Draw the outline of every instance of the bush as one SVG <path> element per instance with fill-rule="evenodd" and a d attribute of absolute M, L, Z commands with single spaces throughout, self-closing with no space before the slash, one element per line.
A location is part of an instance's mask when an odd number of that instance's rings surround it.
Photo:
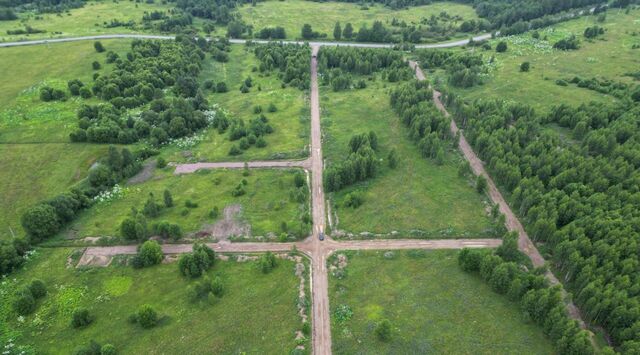
<path fill-rule="evenodd" d="M 196 208 L 198 207 L 198 203 L 193 202 L 190 200 L 186 200 L 185 203 L 185 207 L 190 208 Z"/>
<path fill-rule="evenodd" d="M 530 63 L 528 62 L 523 62 L 520 66 L 520 71 L 523 72 L 528 72 L 530 68 Z"/>
<path fill-rule="evenodd" d="M 277 108 L 275 104 L 274 103 L 270 103 L 268 107 L 268 112 L 271 112 L 272 113 L 277 111 Z"/>
<path fill-rule="evenodd" d="M 73 354 L 76 355 L 102 355 L 102 348 L 100 344 L 94 340 L 91 340 L 88 345 L 87 345 L 83 347 L 79 347 L 75 349 Z"/>
<path fill-rule="evenodd" d="M 92 64 L 92 68 L 95 70 L 97 70 L 101 69 L 101 65 L 98 61 L 94 61 Z"/>
<path fill-rule="evenodd" d="M 34 298 L 29 288 L 24 288 L 17 292 L 16 298 L 13 303 L 13 308 L 17 314 L 23 316 L 28 315 L 34 312 L 36 307 L 36 303 Z"/>
<path fill-rule="evenodd" d="M 34 279 L 31 283 L 30 282 L 29 289 L 32 295 L 35 299 L 38 299 L 44 297 L 47 293 L 46 287 L 43 281 L 38 279 Z"/>
<path fill-rule="evenodd" d="M 391 324 L 389 320 L 384 319 L 379 323 L 377 325 L 375 329 L 375 332 L 379 340 L 384 341 L 382 342 L 387 342 L 392 339 L 391 338 Z"/>
<path fill-rule="evenodd" d="M 31 237 L 35 243 L 51 236 L 59 231 L 61 224 L 55 210 L 51 205 L 45 204 L 40 204 L 31 208 L 24 213 L 21 218 L 21 224 L 30 237 Z"/>
<path fill-rule="evenodd" d="M 79 95 L 84 99 L 88 99 L 92 97 L 92 93 L 90 89 L 88 87 L 84 86 L 79 89 Z"/>
<path fill-rule="evenodd" d="M 228 90 L 227 86 L 225 82 L 218 82 L 216 85 L 216 92 L 220 93 L 224 93 L 228 91 Z"/>
<path fill-rule="evenodd" d="M 134 265 L 141 267 L 146 267 L 158 264 L 162 262 L 164 254 L 160 245 L 157 241 L 151 240 L 144 242 L 140 247 L 136 256 L 137 261 Z"/>
<path fill-rule="evenodd" d="M 480 174 L 477 178 L 476 185 L 476 190 L 480 193 L 486 192 L 485 191 L 487 187 L 487 181 L 485 177 L 481 175 Z"/>
<path fill-rule="evenodd" d="M 213 206 L 215 207 L 209 212 L 209 218 L 214 219 L 218 217 L 219 215 L 219 210 L 217 206 Z"/>
<path fill-rule="evenodd" d="M 264 273 L 268 273 L 273 270 L 276 266 L 277 265 L 275 256 L 271 252 L 267 252 L 260 257 L 259 262 L 259 266 L 262 272 Z"/>
<path fill-rule="evenodd" d="M 364 200 L 363 195 L 357 192 L 353 192 L 346 195 L 344 204 L 346 207 L 357 208 L 361 206 L 363 204 Z"/>
<path fill-rule="evenodd" d="M 194 244 L 192 253 L 183 254 L 180 259 L 178 264 L 181 274 L 188 277 L 195 278 L 202 276 L 204 272 L 211 268 L 215 263 L 215 252 L 204 244 L 198 243 Z"/>
<path fill-rule="evenodd" d="M 236 156 L 242 154 L 242 150 L 236 145 L 234 144 L 230 149 L 229 153 L 227 153 L 231 156 Z"/>
<path fill-rule="evenodd" d="M 496 52 L 502 53 L 507 51 L 508 47 L 506 42 L 504 41 L 502 41 L 498 43 L 496 47 Z"/>
<path fill-rule="evenodd" d="M 173 199 L 171 194 L 169 190 L 165 190 L 163 194 L 164 202 L 165 207 L 169 208 L 173 206 Z"/>
<path fill-rule="evenodd" d="M 100 351 L 100 355 L 113 355 L 117 354 L 117 351 L 114 345 L 110 344 L 106 344 L 102 346 Z"/>
<path fill-rule="evenodd" d="M 93 322 L 94 319 L 86 308 L 79 308 L 73 311 L 71 323 L 72 327 L 77 328 L 85 327 L 89 325 Z"/>
<path fill-rule="evenodd" d="M 95 43 L 94 41 L 94 46 L 95 50 L 99 53 L 101 53 L 105 51 L 105 49 L 104 47 L 100 41 L 96 41 Z"/>
<path fill-rule="evenodd" d="M 143 305 L 131 318 L 142 327 L 146 329 L 152 328 L 156 326 L 158 322 L 158 315 L 156 311 L 149 305 Z"/>
<path fill-rule="evenodd" d="M 165 159 L 161 157 L 158 157 L 157 160 L 156 164 L 157 168 L 162 169 L 166 167 L 167 165 L 167 163 Z"/>

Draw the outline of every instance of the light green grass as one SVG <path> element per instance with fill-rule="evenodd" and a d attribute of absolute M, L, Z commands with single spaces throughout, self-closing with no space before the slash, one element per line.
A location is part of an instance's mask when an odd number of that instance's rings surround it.
<path fill-rule="evenodd" d="M 462 272 L 456 263 L 457 250 L 436 251 L 394 251 L 391 258 L 384 258 L 384 251 L 349 253 L 346 277 L 340 280 L 330 275 L 330 295 L 333 353 L 340 354 L 396 353 L 403 354 L 554 354 L 551 343 L 544 335 L 541 329 L 532 323 L 525 323 L 517 304 L 500 295 L 495 294 L 478 276 Z M 392 337 L 389 343 L 380 342 L 374 332 L 376 324 L 383 319 L 388 319 L 392 325 Z M 353 311 L 353 317 L 343 324 L 338 323 L 334 311 L 341 305 L 348 305 Z"/>
<path fill-rule="evenodd" d="M 66 13 L 56 14 L 43 14 L 25 13 L 19 14 L 19 19 L 11 21 L 0 21 L 0 41 L 13 41 L 25 39 L 33 39 L 90 35 L 107 34 L 137 33 L 146 32 L 141 25 L 144 12 L 160 11 L 165 13 L 174 6 L 157 1 L 153 4 L 148 4 L 144 2 L 124 1 L 117 2 L 105 0 L 106 1 L 88 1 L 84 7 L 70 10 Z M 45 33 L 25 35 L 8 35 L 6 30 L 24 29 L 25 25 L 41 30 L 45 30 Z M 104 22 L 110 23 L 113 19 L 125 22 L 132 20 L 136 23 L 135 28 L 120 27 L 106 28 Z M 42 18 L 36 20 L 36 15 Z"/>
<path fill-rule="evenodd" d="M 178 148 L 167 150 L 165 154 L 172 161 L 194 160 L 199 161 L 242 161 L 266 159 L 298 159 L 308 156 L 309 118 L 308 95 L 296 88 L 281 88 L 281 82 L 275 73 L 264 75 L 251 70 L 259 65 L 251 48 L 233 44 L 228 63 L 221 63 L 208 59 L 200 76 L 200 81 L 212 80 L 216 83 L 224 81 L 229 89 L 228 93 L 213 93 L 209 95 L 210 104 L 217 104 L 233 117 L 242 119 L 247 123 L 260 115 L 254 113 L 254 107 L 260 105 L 273 128 L 274 132 L 265 136 L 267 146 L 263 148 L 252 147 L 238 156 L 232 156 L 228 154 L 231 147 L 239 142 L 229 142 L 228 132 L 220 134 L 213 128 L 202 133 L 204 140 L 191 150 L 191 157 L 187 160 Z M 250 76 L 254 81 L 249 93 L 241 93 L 239 89 L 245 79 Z M 275 113 L 266 112 L 270 103 L 274 103 L 278 109 Z"/>
<path fill-rule="evenodd" d="M 367 10 L 362 10 L 359 4 L 334 2 L 316 2 L 301 0 L 287 0 L 285 1 L 273 1 L 259 2 L 256 6 L 246 5 L 239 9 L 242 19 L 248 24 L 253 25 L 255 33 L 263 28 L 279 26 L 284 27 L 288 39 L 295 39 L 301 37 L 301 28 L 306 23 L 310 24 L 314 30 L 322 34 L 327 34 L 327 39 L 333 39 L 333 30 L 336 22 L 340 22 L 343 28 L 346 23 L 352 23 L 355 32 L 365 24 L 370 28 L 374 21 L 381 21 L 389 27 L 394 17 L 401 21 L 405 21 L 410 24 L 418 24 L 422 18 L 428 18 L 433 15 L 437 16 L 445 10 L 449 15 L 458 15 L 465 19 L 478 19 L 475 11 L 471 6 L 446 2 L 442 2 L 395 11 L 385 6 L 369 4 Z M 223 33 L 222 28 L 217 31 Z"/>
<path fill-rule="evenodd" d="M 640 10 L 636 9 L 627 14 L 618 10 L 609 11 L 605 23 L 596 22 L 596 17 L 592 16 L 569 21 L 539 31 L 542 39 L 538 41 L 531 38 L 531 33 L 506 38 L 509 48 L 506 53 L 484 52 L 487 59 L 492 55 L 496 56 L 497 67 L 489 77 L 485 85 L 466 90 L 455 90 L 464 97 L 470 99 L 489 97 L 497 97 L 532 105 L 537 109 L 546 110 L 552 105 L 563 104 L 577 105 L 591 101 L 614 103 L 617 101 L 614 97 L 571 85 L 565 87 L 554 84 L 557 79 L 570 79 L 577 75 L 586 78 L 597 77 L 630 83 L 632 79 L 623 74 L 637 71 L 640 64 L 640 50 L 631 48 L 633 44 L 640 44 L 640 37 L 632 34 L 638 31 Z M 572 51 L 560 51 L 549 48 L 557 41 L 574 33 L 581 41 L 581 49 Z M 608 32 L 589 43 L 582 35 L 585 28 L 594 25 L 604 27 Z M 519 68 L 520 64 L 526 61 L 532 63 L 529 73 L 520 73 Z M 494 49 L 498 40 L 493 40 L 492 44 Z M 534 48 L 536 44 L 548 49 Z M 542 40 L 547 35 L 548 41 Z"/>
<path fill-rule="evenodd" d="M 325 87 L 321 88 L 321 99 L 324 154 L 329 164 L 342 161 L 348 155 L 348 142 L 352 135 L 373 131 L 377 134 L 380 148 L 377 156 L 383 159 L 379 175 L 375 178 L 342 190 L 333 195 L 333 210 L 338 216 L 338 229 L 354 233 L 364 232 L 381 233 L 400 232 L 400 236 L 407 237 L 410 230 L 422 230 L 427 236 L 448 237 L 482 237 L 490 227 L 490 220 L 486 214 L 482 196 L 475 192 L 467 180 L 457 175 L 457 165 L 461 158 L 455 150 L 448 151 L 445 165 L 437 166 L 434 161 L 423 158 L 414 143 L 408 138 L 407 129 L 390 107 L 386 85 L 392 86 L 378 78 L 375 82 L 368 81 L 367 89 L 340 92 L 336 93 Z M 355 190 L 362 192 L 365 203 L 356 209 L 344 206 L 345 195 Z M 387 167 L 386 156 L 392 148 L 396 148 L 400 161 L 397 168 L 393 170 Z"/>
<path fill-rule="evenodd" d="M 73 238 L 109 236 L 120 236 L 120 222 L 131 215 L 131 209 L 136 208 L 141 212 L 150 193 L 154 194 L 157 203 L 163 206 L 163 195 L 165 188 L 171 192 L 175 206 L 169 208 L 163 208 L 159 216 L 152 219 L 146 219 L 149 226 L 152 222 L 165 221 L 178 224 L 185 233 L 197 232 L 207 225 L 222 219 L 224 208 L 238 203 L 243 208 L 238 219 L 251 225 L 251 236 L 267 236 L 270 232 L 278 235 L 282 232 L 280 223 L 285 221 L 290 228 L 301 227 L 304 208 L 309 202 L 299 203 L 290 198 L 290 193 L 294 188 L 294 170 L 252 170 L 249 176 L 243 176 L 242 170 L 206 170 L 191 174 L 174 176 L 167 167 L 166 171 L 157 171 L 152 179 L 139 185 L 122 186 L 125 190 L 121 197 L 108 202 L 99 203 L 81 214 L 66 231 L 61 232 L 61 238 Z M 247 179 L 246 194 L 239 197 L 232 196 L 231 192 L 243 179 Z M 208 213 L 217 206 L 220 214 L 217 218 L 211 218 Z M 198 204 L 198 208 L 186 208 L 184 203 L 188 200 Z M 183 216 L 184 210 L 189 213 Z"/>
<path fill-rule="evenodd" d="M 63 192 L 86 175 L 90 166 L 98 157 L 106 154 L 107 146 L 95 145 L 82 145 L 70 144 L 0 144 L 0 165 L 2 169 L 0 173 L 0 233 L 0 239 L 8 238 L 14 234 L 18 236 L 22 235 L 22 228 L 20 224 L 20 218 L 23 212 L 35 203 Z"/>
<path fill-rule="evenodd" d="M 279 354 L 287 353 L 295 347 L 295 331 L 301 329 L 301 321 L 297 313 L 298 278 L 294 274 L 294 262 L 278 258 L 278 265 L 270 274 L 262 274 L 253 262 L 219 261 L 207 274 L 211 277 L 221 276 L 225 289 L 224 295 L 213 304 L 189 302 L 187 287 L 195 282 L 181 276 L 175 262 L 138 270 L 123 266 L 113 266 L 81 270 L 66 266 L 71 249 L 40 249 L 35 259 L 13 275 L 17 281 L 8 281 L 0 287 L 4 297 L 35 278 L 43 279 L 47 286 L 48 294 L 38 305 L 36 313 L 27 317 L 20 323 L 7 302 L 2 307 L 9 327 L 23 335 L 16 342 L 21 345 L 32 345 L 40 354 L 70 354 L 78 346 L 87 345 L 90 340 L 113 344 L 120 354 L 201 353 L 233 354 L 244 353 Z M 128 317 L 144 304 L 151 304 L 162 317 L 157 327 L 146 330 L 128 322 Z M 86 307 L 97 319 L 85 329 L 73 329 L 70 325 L 71 314 L 76 307 Z"/>

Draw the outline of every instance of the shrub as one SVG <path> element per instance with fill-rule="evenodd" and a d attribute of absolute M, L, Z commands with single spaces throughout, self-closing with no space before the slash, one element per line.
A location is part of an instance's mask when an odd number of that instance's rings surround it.
<path fill-rule="evenodd" d="M 277 108 L 275 104 L 274 103 L 270 103 L 268 107 L 268 112 L 271 112 L 272 113 L 277 111 Z"/>
<path fill-rule="evenodd" d="M 94 46 L 95 50 L 99 53 L 101 53 L 105 51 L 105 49 L 104 47 L 100 41 L 96 41 L 95 43 L 94 41 Z"/>
<path fill-rule="evenodd" d="M 190 208 L 196 208 L 198 207 L 198 203 L 193 202 L 190 200 L 186 200 L 185 203 L 185 207 Z"/>
<path fill-rule="evenodd" d="M 375 332 L 379 340 L 383 341 L 384 342 L 388 342 L 391 338 L 391 324 L 389 320 L 385 319 L 380 322 L 376 325 Z"/>
<path fill-rule="evenodd" d="M 40 204 L 31 208 L 24 213 L 21 218 L 21 223 L 23 227 L 28 234 L 35 242 L 40 241 L 57 233 L 61 226 L 60 221 L 56 213 L 55 208 L 47 204 Z"/>
<path fill-rule="evenodd" d="M 92 64 L 92 68 L 95 70 L 97 70 L 101 69 L 101 65 L 98 61 L 94 61 Z"/>
<path fill-rule="evenodd" d="M 34 298 L 29 288 L 24 288 L 17 292 L 16 298 L 13 303 L 13 308 L 17 314 L 22 315 L 27 315 L 33 313 L 36 307 L 36 303 Z"/>
<path fill-rule="evenodd" d="M 156 326 L 158 322 L 158 313 L 154 310 L 152 306 L 146 304 L 142 306 L 133 317 L 138 324 L 142 327 L 146 329 L 152 328 Z"/>
<path fill-rule="evenodd" d="M 231 156 L 236 156 L 242 154 L 242 150 L 236 145 L 234 144 L 230 149 L 229 153 L 227 153 Z"/>
<path fill-rule="evenodd" d="M 117 351 L 114 345 L 110 344 L 106 344 L 102 346 L 100 351 L 100 355 L 113 355 L 117 354 Z"/>
<path fill-rule="evenodd" d="M 204 244 L 198 243 L 194 244 L 192 253 L 183 254 L 180 259 L 178 264 L 180 272 L 185 276 L 196 278 L 202 276 L 202 274 L 214 265 L 216 256 L 214 251 Z"/>
<path fill-rule="evenodd" d="M 268 273 L 273 270 L 276 266 L 277 265 L 275 256 L 271 252 L 267 252 L 260 257 L 259 262 L 259 266 L 262 272 L 264 273 Z"/>
<path fill-rule="evenodd" d="M 144 242 L 140 247 L 136 256 L 137 261 L 134 261 L 134 266 L 142 267 L 146 267 L 158 264 L 162 262 L 163 256 L 162 248 L 158 242 L 153 240 L 149 240 Z"/>
<path fill-rule="evenodd" d="M 215 207 L 209 212 L 209 218 L 214 219 L 218 217 L 219 215 L 219 210 L 217 206 L 213 206 Z"/>
<path fill-rule="evenodd" d="M 262 113 L 262 107 L 259 105 L 255 105 L 253 110 L 254 114 L 258 114 Z"/>
<path fill-rule="evenodd" d="M 520 66 L 520 71 L 523 72 L 528 72 L 530 68 L 530 63 L 528 62 L 523 62 Z"/>
<path fill-rule="evenodd" d="M 211 285 L 211 292 L 217 297 L 221 297 L 223 294 L 224 290 L 224 286 L 220 277 L 216 276 L 212 282 Z"/>
<path fill-rule="evenodd" d="M 344 204 L 346 207 L 357 208 L 363 204 L 364 200 L 363 195 L 357 192 L 353 192 L 346 195 Z"/>
<path fill-rule="evenodd" d="M 225 82 L 218 82 L 216 85 L 216 92 L 220 93 L 224 93 L 228 91 L 228 90 L 227 86 Z"/>
<path fill-rule="evenodd" d="M 480 193 L 486 192 L 485 191 L 487 187 L 487 182 L 486 178 L 482 175 L 480 175 L 477 177 L 476 186 L 476 190 Z"/>
<path fill-rule="evenodd" d="M 79 89 L 79 95 L 84 99 L 88 99 L 92 97 L 92 93 L 90 89 L 88 87 L 84 86 Z"/>
<path fill-rule="evenodd" d="M 35 299 L 38 299 L 44 297 L 47 293 L 46 287 L 43 281 L 38 279 L 34 279 L 31 283 L 30 282 L 29 289 L 32 295 Z"/>
<path fill-rule="evenodd" d="M 261 136 L 256 140 L 255 146 L 259 148 L 262 148 L 267 146 L 266 140 Z"/>
<path fill-rule="evenodd" d="M 504 41 L 502 41 L 498 43 L 496 47 L 496 52 L 502 53 L 507 51 L 508 47 L 506 42 Z"/>
<path fill-rule="evenodd" d="M 165 208 L 166 207 L 168 208 L 173 206 L 173 199 L 171 194 L 170 191 L 165 189 L 164 193 L 163 194 Z"/>
<path fill-rule="evenodd" d="M 100 344 L 94 340 L 91 340 L 88 345 L 81 347 L 79 347 L 75 349 L 73 354 L 76 355 L 102 355 L 102 348 Z"/>
<path fill-rule="evenodd" d="M 153 218 L 158 216 L 160 210 L 160 206 L 155 202 L 155 199 L 152 193 L 150 193 L 148 198 L 143 208 L 143 214 L 147 217 Z"/>
<path fill-rule="evenodd" d="M 89 325 L 93 322 L 94 319 L 86 308 L 79 308 L 73 311 L 71 323 L 72 327 L 77 328 L 85 327 Z"/>
<path fill-rule="evenodd" d="M 158 157 L 156 163 L 157 168 L 162 169 L 166 167 L 167 165 L 167 163 L 165 159 L 161 157 Z"/>

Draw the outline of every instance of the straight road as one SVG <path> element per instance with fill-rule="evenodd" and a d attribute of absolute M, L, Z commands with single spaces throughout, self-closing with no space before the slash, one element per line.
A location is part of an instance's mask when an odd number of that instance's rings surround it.
<path fill-rule="evenodd" d="M 111 34 L 107 35 L 99 35 L 57 38 L 7 42 L 0 43 L 0 47 L 7 47 L 24 46 L 57 43 L 95 40 L 118 39 L 146 39 L 169 40 L 174 39 L 176 36 L 146 34 Z M 283 43 L 300 44 L 308 43 L 311 47 L 328 46 L 340 46 L 370 48 L 391 48 L 397 44 L 390 43 L 369 43 L 322 41 L 314 41 L 310 42 L 302 41 L 286 40 L 288 41 L 278 41 Z M 417 48 L 448 48 L 466 45 L 470 39 L 464 39 L 455 41 L 429 44 L 420 44 L 414 46 Z M 249 41 L 262 44 L 274 41 L 258 40 L 230 39 L 230 42 L 236 44 L 244 44 Z M 473 37 L 473 41 L 479 41 L 491 38 L 492 34 L 484 34 Z"/>
<path fill-rule="evenodd" d="M 240 169 L 245 168 L 245 162 L 215 162 L 213 163 L 205 162 L 200 163 L 174 164 L 175 168 L 174 174 L 178 175 L 183 174 L 190 174 L 202 169 L 219 169 L 223 168 L 230 169 Z M 246 162 L 247 168 L 298 168 L 311 169 L 311 158 L 304 160 L 278 161 L 250 161 Z"/>

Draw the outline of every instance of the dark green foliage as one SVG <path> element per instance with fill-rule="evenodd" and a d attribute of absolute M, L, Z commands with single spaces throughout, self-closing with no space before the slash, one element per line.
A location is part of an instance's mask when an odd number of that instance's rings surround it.
<path fill-rule="evenodd" d="M 160 212 L 161 208 L 161 207 L 156 201 L 154 195 L 150 193 L 146 202 L 143 209 L 143 213 L 146 217 L 153 218 L 158 216 Z"/>
<path fill-rule="evenodd" d="M 257 38 L 264 39 L 285 39 L 286 37 L 286 33 L 284 28 L 279 26 L 275 26 L 277 27 L 267 27 L 260 30 L 256 35 Z"/>
<path fill-rule="evenodd" d="M 607 79 L 600 79 L 595 77 L 588 79 L 576 76 L 569 80 L 562 80 L 564 84 L 556 82 L 559 86 L 567 86 L 569 83 L 574 84 L 581 88 L 595 91 L 604 94 L 611 95 L 620 99 L 625 99 L 631 96 L 633 100 L 633 86 L 628 84 Z M 635 91 L 640 90 L 638 86 Z"/>
<path fill-rule="evenodd" d="M 364 202 L 364 198 L 361 193 L 355 192 L 353 192 L 346 195 L 344 203 L 345 207 L 356 208 L 360 207 Z"/>
<path fill-rule="evenodd" d="M 46 86 L 45 86 L 40 89 L 40 98 L 41 100 L 46 102 L 51 101 L 66 101 L 67 97 L 66 93 L 62 90 L 58 89 L 56 89 Z"/>
<path fill-rule="evenodd" d="M 178 265 L 181 273 L 185 276 L 193 278 L 196 278 L 201 276 L 215 264 L 216 257 L 214 251 L 204 244 L 198 243 L 194 244 L 192 253 L 183 254 L 180 259 Z"/>
<path fill-rule="evenodd" d="M 530 69 L 530 63 L 528 62 L 523 62 L 520 66 L 520 71 L 523 72 L 528 72 Z"/>
<path fill-rule="evenodd" d="M 328 192 L 337 191 L 346 186 L 376 176 L 379 163 L 375 152 L 371 145 L 370 136 L 375 137 L 375 134 L 360 134 L 352 137 L 349 144 L 350 148 L 350 153 L 346 160 L 340 163 L 330 166 L 324 173 L 324 181 Z M 375 143 L 377 146 L 377 138 Z"/>
<path fill-rule="evenodd" d="M 26 287 L 19 290 L 16 294 L 15 298 L 13 302 L 13 308 L 17 314 L 23 316 L 28 315 L 34 312 L 36 308 L 36 304 L 35 299 L 32 294 L 29 288 Z"/>
<path fill-rule="evenodd" d="M 183 234 L 181 229 L 179 225 L 167 222 L 166 220 L 161 222 L 157 223 L 152 226 L 153 232 L 156 235 L 163 238 L 169 238 L 175 241 L 181 238 Z"/>
<path fill-rule="evenodd" d="M 61 222 L 56 213 L 55 209 L 50 205 L 44 204 L 40 204 L 29 209 L 22 215 L 21 224 L 30 237 L 33 242 L 38 242 L 55 234 L 61 228 Z"/>
<path fill-rule="evenodd" d="M 342 33 L 342 34 L 344 37 L 344 38 L 349 40 L 352 39 L 353 35 L 353 28 L 351 23 L 347 23 Z"/>
<path fill-rule="evenodd" d="M 103 355 L 102 351 L 102 347 L 99 343 L 94 340 L 92 340 L 85 346 L 81 346 L 75 349 L 73 353 L 75 355 Z"/>
<path fill-rule="evenodd" d="M 17 239 L 5 240 L 0 241 L 0 275 L 5 275 L 22 265 L 24 261 L 23 256 L 26 251 L 28 247 L 28 243 L 23 239 L 19 239 L 15 238 Z"/>
<path fill-rule="evenodd" d="M 554 49 L 565 50 L 576 50 L 580 48 L 579 41 L 575 35 L 572 35 L 572 36 L 562 39 L 555 43 L 553 46 Z"/>
<path fill-rule="evenodd" d="M 283 83 L 304 90 L 308 89 L 310 85 L 310 73 L 309 69 L 310 57 L 310 47 L 293 44 L 270 43 L 266 45 L 255 46 L 254 53 L 260 62 L 259 69 L 260 72 L 265 72 L 277 70 L 279 76 Z"/>
<path fill-rule="evenodd" d="M 391 341 L 392 333 L 392 327 L 390 321 L 386 319 L 381 320 L 376 326 L 375 331 L 376 335 L 380 341 L 387 342 Z"/>
<path fill-rule="evenodd" d="M 101 42 L 100 41 L 96 41 L 95 43 L 94 41 L 94 47 L 96 51 L 96 52 L 101 53 L 105 51 L 105 49 Z"/>
<path fill-rule="evenodd" d="M 306 39 L 307 40 L 311 39 L 315 39 L 321 36 L 320 33 L 313 31 L 312 27 L 308 24 L 304 24 L 301 30 L 301 35 L 302 39 Z"/>
<path fill-rule="evenodd" d="M 394 148 L 390 150 L 388 155 L 387 157 L 388 165 L 391 169 L 395 169 L 397 167 L 399 158 L 398 157 L 397 152 L 395 148 Z"/>
<path fill-rule="evenodd" d="M 105 344 L 101 347 L 100 354 L 101 355 L 115 355 L 117 354 L 117 350 L 114 345 L 110 344 Z"/>
<path fill-rule="evenodd" d="M 164 204 L 166 208 L 169 208 L 173 206 L 173 199 L 171 194 L 169 190 L 165 190 L 163 194 Z"/>
<path fill-rule="evenodd" d="M 267 252 L 261 256 L 258 262 L 259 267 L 262 272 L 264 273 L 268 273 L 274 269 L 277 265 L 276 258 L 271 252 Z"/>
<path fill-rule="evenodd" d="M 72 80 L 68 81 L 68 87 L 71 94 L 75 96 L 79 96 L 80 94 L 80 90 L 83 86 L 84 88 L 84 83 L 77 79 Z"/>
<path fill-rule="evenodd" d="M 72 317 L 71 324 L 73 328 L 80 328 L 85 327 L 89 325 L 93 322 L 94 318 L 90 313 L 88 309 L 84 308 L 78 308 L 73 311 Z"/>
<path fill-rule="evenodd" d="M 185 203 L 185 207 L 190 208 L 197 208 L 198 206 L 198 204 L 193 202 L 190 200 L 186 200 Z"/>
<path fill-rule="evenodd" d="M 139 268 L 152 266 L 161 263 L 164 256 L 161 246 L 156 241 L 152 240 L 148 240 L 143 243 L 138 250 L 138 254 L 134 258 L 133 263 L 132 261 L 134 267 Z"/>
<path fill-rule="evenodd" d="M 43 281 L 38 279 L 34 279 L 29 285 L 29 289 L 34 299 L 39 299 L 47 295 L 47 290 L 45 285 Z"/>
<path fill-rule="evenodd" d="M 341 39 L 342 35 L 342 30 L 339 22 L 336 22 L 335 27 L 334 25 L 333 35 L 334 39 L 339 40 Z"/>
<path fill-rule="evenodd" d="M 483 193 L 486 191 L 487 187 L 487 182 L 486 178 L 482 175 L 479 175 L 476 180 L 476 189 L 479 193 Z"/>
<path fill-rule="evenodd" d="M 508 47 L 506 42 L 504 41 L 500 41 L 496 46 L 496 52 L 502 53 L 507 51 Z"/>
<path fill-rule="evenodd" d="M 590 39 L 596 38 L 597 36 L 602 35 L 605 33 L 605 29 L 601 27 L 596 25 L 597 26 L 587 27 L 584 32 L 584 37 Z"/>
<path fill-rule="evenodd" d="M 132 315 L 131 319 L 137 323 L 143 328 L 147 329 L 155 327 L 158 323 L 159 319 L 158 314 L 152 306 L 146 304 L 141 306 L 137 312 L 133 315 Z"/>
<path fill-rule="evenodd" d="M 382 72 L 384 78 L 391 82 L 401 81 L 410 79 L 413 75 L 413 71 L 408 67 L 401 52 L 395 51 L 388 49 L 377 49 L 346 47 L 326 47 L 321 50 L 318 55 L 318 63 L 319 69 L 323 74 L 322 79 L 324 85 L 331 85 L 334 91 L 338 91 L 348 89 L 352 87 L 352 81 L 350 73 L 361 75 L 370 75 L 377 72 Z"/>

